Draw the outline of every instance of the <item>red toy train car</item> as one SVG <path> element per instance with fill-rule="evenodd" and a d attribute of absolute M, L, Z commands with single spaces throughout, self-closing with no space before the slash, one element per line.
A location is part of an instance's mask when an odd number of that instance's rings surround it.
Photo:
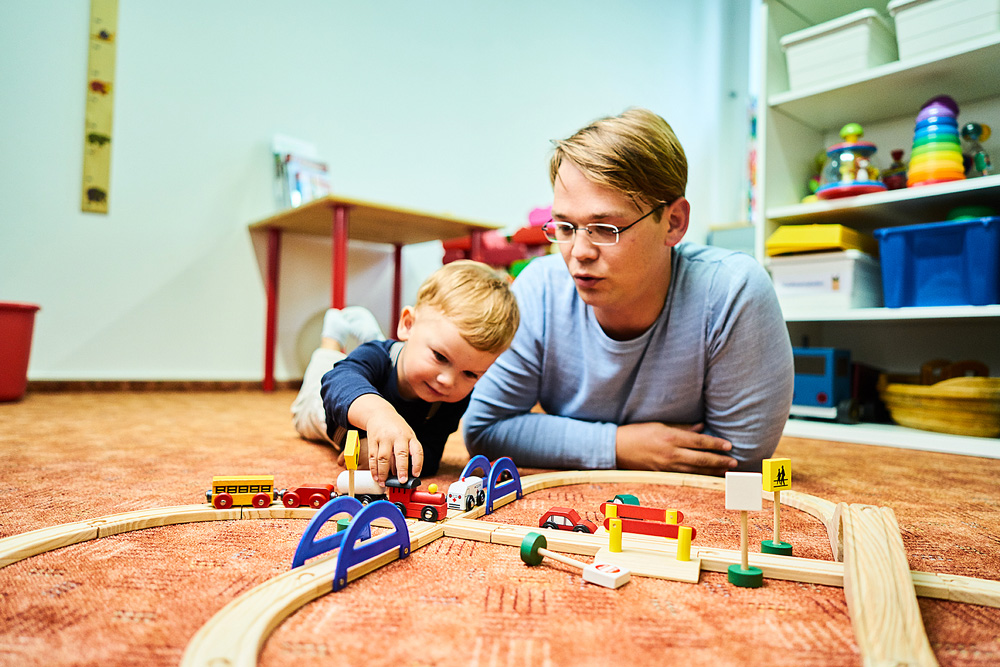
<path fill-rule="evenodd" d="M 337 494 L 334 491 L 334 485 L 330 484 L 318 484 L 317 483 L 304 485 L 291 489 L 279 491 L 278 495 L 281 499 L 285 507 L 292 508 L 300 507 L 306 505 L 315 508 L 321 507 Z"/>

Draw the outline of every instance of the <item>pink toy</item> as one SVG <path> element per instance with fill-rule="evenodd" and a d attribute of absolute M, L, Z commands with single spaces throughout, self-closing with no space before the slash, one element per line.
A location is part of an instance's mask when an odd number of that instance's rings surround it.
<path fill-rule="evenodd" d="M 906 164 L 902 161 L 903 153 L 903 149 L 893 149 L 891 155 L 893 160 L 889 168 L 883 172 L 882 179 L 888 190 L 902 189 L 906 187 L 907 173 L 907 169 Z"/>
<path fill-rule="evenodd" d="M 523 243 L 530 246 L 548 246 L 549 242 L 545 237 L 542 231 L 542 226 L 546 223 L 551 220 L 551 206 L 533 209 L 529 214 L 528 219 L 528 225 L 517 230 L 512 237 L 512 241 Z"/>

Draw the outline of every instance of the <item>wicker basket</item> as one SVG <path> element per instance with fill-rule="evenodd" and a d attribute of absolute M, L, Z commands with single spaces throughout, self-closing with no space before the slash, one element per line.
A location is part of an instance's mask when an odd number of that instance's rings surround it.
<path fill-rule="evenodd" d="M 956 377 L 928 385 L 880 381 L 879 392 L 888 409 L 893 420 L 904 426 L 925 430 L 960 435 L 982 437 L 1000 437 L 1000 378 L 982 377 Z"/>

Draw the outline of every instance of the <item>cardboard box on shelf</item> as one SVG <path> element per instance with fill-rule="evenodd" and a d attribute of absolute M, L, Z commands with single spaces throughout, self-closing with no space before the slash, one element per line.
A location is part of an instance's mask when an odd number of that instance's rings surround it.
<path fill-rule="evenodd" d="M 853 249 L 838 252 L 791 255 L 769 258 L 767 265 L 772 277 L 776 294 L 786 315 L 798 311 L 821 309 L 845 309 L 882 306 L 882 288 L 878 261 L 869 255 Z"/>

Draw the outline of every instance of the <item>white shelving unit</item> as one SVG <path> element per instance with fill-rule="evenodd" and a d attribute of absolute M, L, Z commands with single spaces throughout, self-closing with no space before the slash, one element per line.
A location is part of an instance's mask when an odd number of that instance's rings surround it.
<path fill-rule="evenodd" d="M 959 120 L 986 122 L 1000 132 L 1000 35 L 983 37 L 907 60 L 887 63 L 858 74 L 806 88 L 789 90 L 785 57 L 778 41 L 782 36 L 871 6 L 890 21 L 886 0 L 760 0 L 763 93 L 758 122 L 758 194 L 755 213 L 755 252 L 763 262 L 765 241 L 780 224 L 837 223 L 868 233 L 877 228 L 946 220 L 954 207 L 985 204 L 1000 209 L 1000 175 L 811 203 L 801 203 L 816 154 L 838 140 L 840 127 L 852 121 L 863 124 L 866 139 L 877 144 L 876 165 L 888 166 L 890 150 L 900 147 L 909 158 L 916 115 L 926 100 L 943 93 L 952 96 L 960 106 Z M 869 308 L 839 311 L 824 310 L 784 312 L 793 344 L 848 348 L 854 359 L 891 372 L 916 373 L 922 363 L 935 358 L 977 359 L 989 365 L 993 374 L 1000 373 L 1000 305 L 938 308 Z M 959 453 L 1000 458 L 1000 439 L 967 438 L 886 425 L 846 425 L 792 419 L 786 428 L 786 435 Z"/>
<path fill-rule="evenodd" d="M 766 211 L 768 219 L 775 224 L 821 223 L 849 218 L 855 226 L 867 230 L 894 225 L 910 224 L 919 219 L 930 218 L 936 221 L 947 219 L 948 213 L 957 206 L 978 205 L 997 205 L 1000 200 L 1000 173 L 986 177 L 943 183 L 933 186 L 884 191 L 861 196 L 772 207 Z"/>
<path fill-rule="evenodd" d="M 1000 458 L 1000 443 L 994 438 L 955 436 L 885 424 L 864 424 L 850 425 L 803 420 L 792 418 L 787 424 L 783 434 L 787 436 L 886 446 L 899 448 L 962 454 L 991 458 Z"/>

